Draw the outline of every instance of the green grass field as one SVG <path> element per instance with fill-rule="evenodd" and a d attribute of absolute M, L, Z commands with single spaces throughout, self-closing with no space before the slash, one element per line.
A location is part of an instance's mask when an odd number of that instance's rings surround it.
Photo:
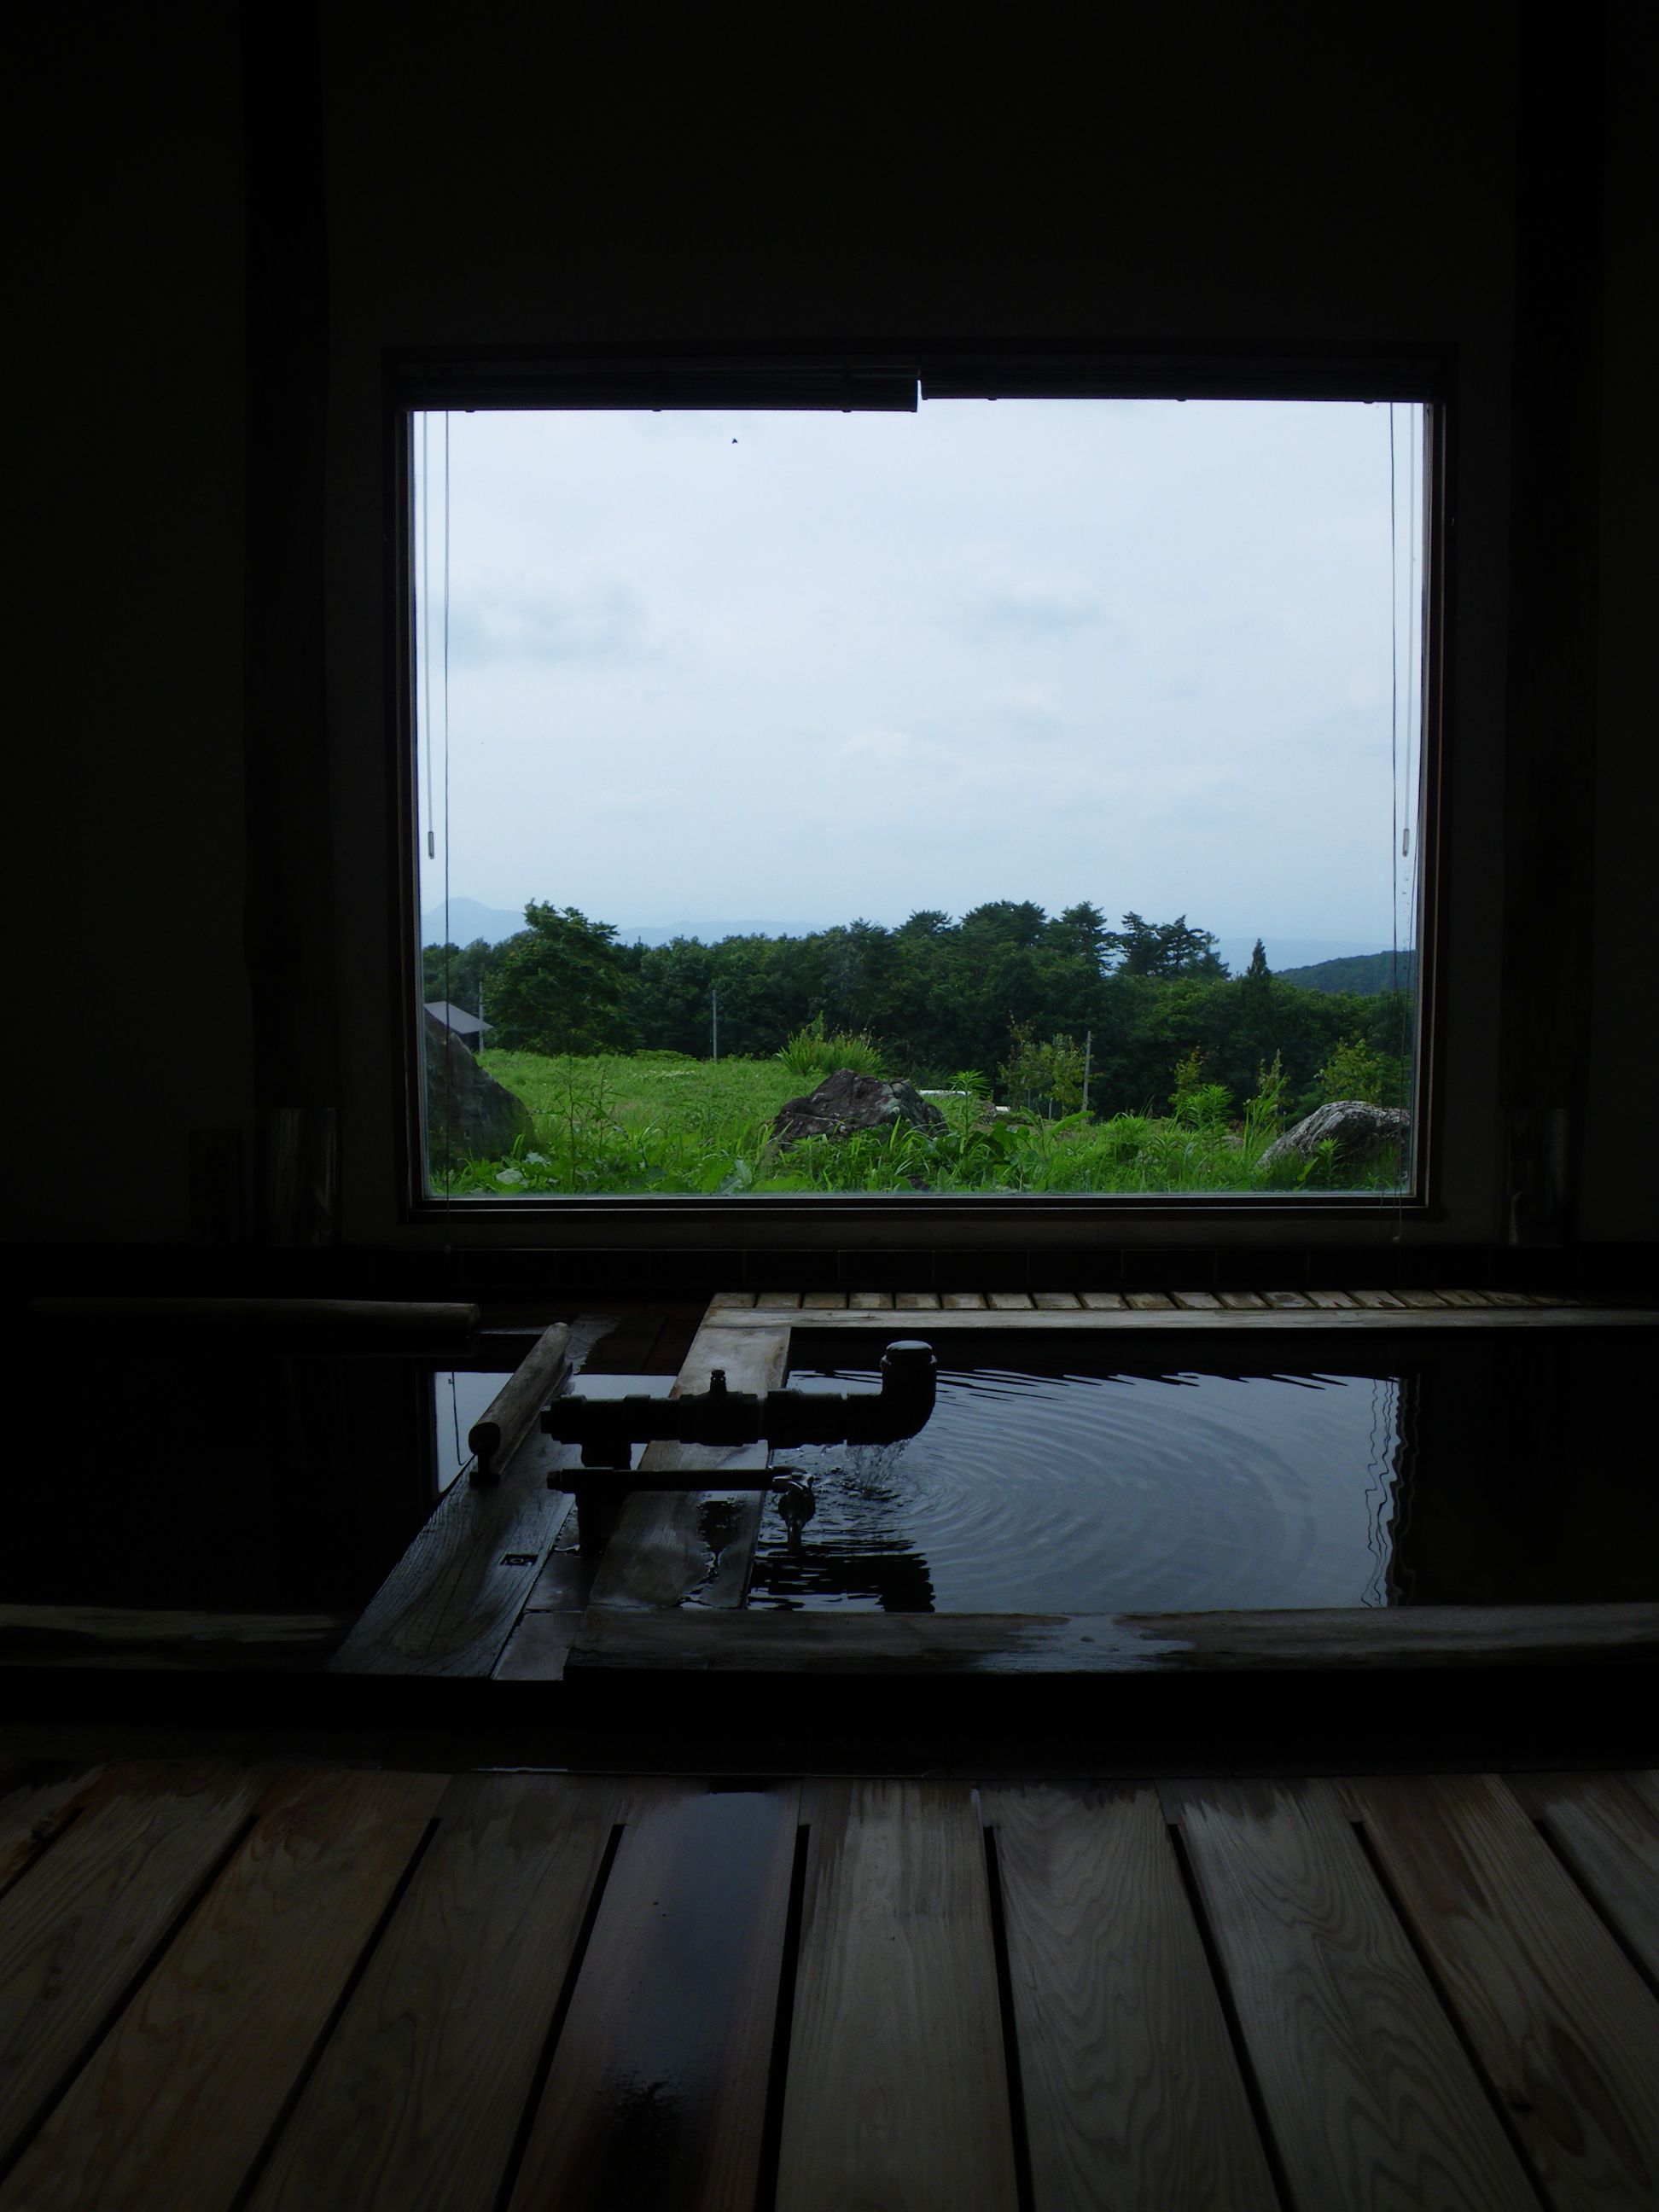
<path fill-rule="evenodd" d="M 770 1141 L 770 1121 L 782 1102 L 813 1085 L 780 1061 L 734 1059 L 712 1064 L 668 1053 L 551 1058 L 500 1051 L 483 1054 L 483 1066 L 531 1109 L 534 1136 L 507 1160 L 469 1162 L 448 1186 L 454 1195 L 722 1194 L 826 1192 L 866 1193 L 1191 1194 L 1330 1187 L 1328 1162 L 1263 1178 L 1255 1164 L 1278 1128 L 1265 1119 L 1195 1127 L 1174 1119 L 1137 1115 L 992 1118 L 974 1099 L 945 1101 L 949 1130 L 930 1139 L 906 1128 L 890 1138 L 811 1139 L 782 1153 Z M 1380 1176 L 1361 1187 L 1380 1190 L 1394 1187 Z"/>

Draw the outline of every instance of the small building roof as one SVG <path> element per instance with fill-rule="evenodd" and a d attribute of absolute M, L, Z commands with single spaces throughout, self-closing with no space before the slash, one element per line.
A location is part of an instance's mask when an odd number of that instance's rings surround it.
<path fill-rule="evenodd" d="M 425 1010 L 456 1035 L 465 1036 L 480 1035 L 487 1026 L 476 1014 L 447 1001 L 426 1002 Z"/>

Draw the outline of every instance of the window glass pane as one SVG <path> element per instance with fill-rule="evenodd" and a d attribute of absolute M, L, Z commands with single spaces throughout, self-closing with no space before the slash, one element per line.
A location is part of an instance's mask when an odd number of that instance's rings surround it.
<path fill-rule="evenodd" d="M 1421 801 L 1425 409 L 1359 403 L 933 400 L 914 414 L 631 410 L 415 416 L 415 715 L 430 1183 L 462 1194 L 1393 1192 L 1410 1185 Z"/>

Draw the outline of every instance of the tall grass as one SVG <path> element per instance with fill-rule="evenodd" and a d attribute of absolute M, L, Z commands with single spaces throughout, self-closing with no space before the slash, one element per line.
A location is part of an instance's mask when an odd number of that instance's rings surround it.
<path fill-rule="evenodd" d="M 534 1134 L 507 1159 L 468 1162 L 447 1186 L 456 1194 L 763 1194 L 795 1192 L 1079 1194 L 1209 1193 L 1339 1188 L 1382 1190 L 1395 1187 L 1386 1174 L 1338 1180 L 1330 1155 L 1263 1172 L 1259 1159 L 1278 1128 L 1277 1101 L 1268 1076 L 1238 1124 L 1124 1113 L 1102 1121 L 1080 1112 L 1048 1121 L 1038 1115 L 994 1116 L 973 1096 L 944 1100 L 946 1130 L 929 1136 L 904 1125 L 842 1139 L 811 1138 L 782 1151 L 771 1136 L 772 1118 L 802 1079 L 780 1058 L 702 1062 L 671 1054 L 557 1057 L 495 1051 L 483 1065 L 530 1107 Z"/>

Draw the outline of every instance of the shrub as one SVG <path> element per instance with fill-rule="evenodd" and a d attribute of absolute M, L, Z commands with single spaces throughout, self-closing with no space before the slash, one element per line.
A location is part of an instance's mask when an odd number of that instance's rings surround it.
<path fill-rule="evenodd" d="M 867 1032 L 837 1031 L 826 1035 L 822 1012 L 811 1022 L 793 1034 L 775 1057 L 805 1085 L 814 1086 L 830 1074 L 844 1068 L 861 1076 L 881 1077 L 884 1073 L 883 1049 Z"/>

